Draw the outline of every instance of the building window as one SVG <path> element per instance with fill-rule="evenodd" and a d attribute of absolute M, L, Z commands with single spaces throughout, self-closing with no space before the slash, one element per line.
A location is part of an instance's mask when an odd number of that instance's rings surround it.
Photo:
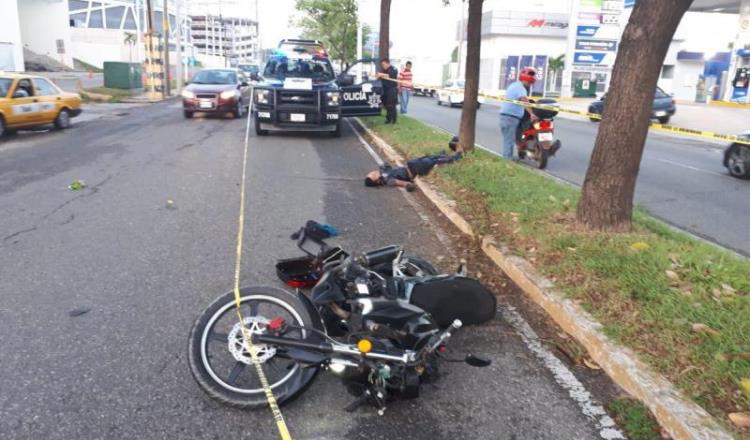
<path fill-rule="evenodd" d="M 115 7 L 108 8 L 105 10 L 106 16 L 106 27 L 109 29 L 120 29 L 121 22 L 124 14 L 125 8 L 124 6 L 117 6 Z"/>
<path fill-rule="evenodd" d="M 137 30 L 137 27 L 134 13 L 132 9 L 128 7 L 124 23 L 123 28 L 127 30 Z"/>
<path fill-rule="evenodd" d="M 88 25 L 89 28 L 103 28 L 104 26 L 103 16 L 103 12 L 100 8 L 99 10 L 91 10 Z"/>
<path fill-rule="evenodd" d="M 69 0 L 69 11 L 72 11 L 86 9 L 88 8 L 88 3 L 87 1 L 77 0 Z"/>
<path fill-rule="evenodd" d="M 81 28 L 86 27 L 86 17 L 87 13 L 85 12 L 81 12 L 83 13 L 79 13 L 71 14 L 69 19 L 70 23 L 70 27 L 74 27 Z"/>
<path fill-rule="evenodd" d="M 662 68 L 661 78 L 664 79 L 673 79 L 674 75 L 674 65 L 664 65 Z"/>

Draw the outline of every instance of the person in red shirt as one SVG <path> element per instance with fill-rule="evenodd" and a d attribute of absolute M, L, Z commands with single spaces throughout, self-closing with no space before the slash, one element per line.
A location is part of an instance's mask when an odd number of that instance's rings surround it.
<path fill-rule="evenodd" d="M 408 106 L 411 95 L 413 91 L 413 77 L 411 69 L 412 65 L 411 61 L 407 61 L 404 68 L 399 73 L 398 79 L 399 81 L 400 107 L 400 111 L 402 114 L 406 114 L 408 110 Z"/>

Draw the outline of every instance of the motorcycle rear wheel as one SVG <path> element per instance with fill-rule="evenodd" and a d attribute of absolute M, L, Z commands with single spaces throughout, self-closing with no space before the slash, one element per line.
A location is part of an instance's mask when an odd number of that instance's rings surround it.
<path fill-rule="evenodd" d="M 235 305 L 234 292 L 228 292 L 211 303 L 197 319 L 191 330 L 188 342 L 188 359 L 191 372 L 200 387 L 211 397 L 225 404 L 240 408 L 259 408 L 267 405 L 267 400 L 249 352 L 244 347 L 241 328 Z M 266 324 L 274 318 L 282 317 L 287 324 L 313 329 L 313 321 L 304 305 L 293 294 L 271 287 L 249 287 L 241 289 L 241 310 L 246 329 L 255 335 L 266 332 Z M 293 361 L 279 356 L 276 346 L 256 345 L 256 352 L 278 405 L 288 402 L 303 391 L 314 379 L 319 369 L 315 367 L 304 368 Z M 303 339 L 309 332 L 303 330 L 292 330 L 283 336 Z"/>
<path fill-rule="evenodd" d="M 547 165 L 550 152 L 540 146 L 539 149 L 538 155 L 537 168 L 541 170 L 545 169 Z"/>

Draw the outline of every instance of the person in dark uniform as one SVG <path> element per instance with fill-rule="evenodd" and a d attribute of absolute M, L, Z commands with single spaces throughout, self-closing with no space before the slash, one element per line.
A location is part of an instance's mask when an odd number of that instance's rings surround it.
<path fill-rule="evenodd" d="M 398 84 L 397 80 L 398 76 L 398 70 L 390 64 L 389 59 L 383 58 L 380 62 L 382 71 L 377 73 L 377 77 L 381 79 L 383 90 L 383 104 L 386 110 L 386 124 L 391 123 L 395 124 L 397 119 L 397 112 L 396 107 L 398 103 Z"/>

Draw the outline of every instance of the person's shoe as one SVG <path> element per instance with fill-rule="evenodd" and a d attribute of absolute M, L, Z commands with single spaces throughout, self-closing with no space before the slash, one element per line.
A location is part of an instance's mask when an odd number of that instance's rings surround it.
<path fill-rule="evenodd" d="M 416 189 L 417 188 L 415 184 L 413 183 L 408 183 L 405 187 L 406 191 L 409 192 L 414 192 Z"/>

